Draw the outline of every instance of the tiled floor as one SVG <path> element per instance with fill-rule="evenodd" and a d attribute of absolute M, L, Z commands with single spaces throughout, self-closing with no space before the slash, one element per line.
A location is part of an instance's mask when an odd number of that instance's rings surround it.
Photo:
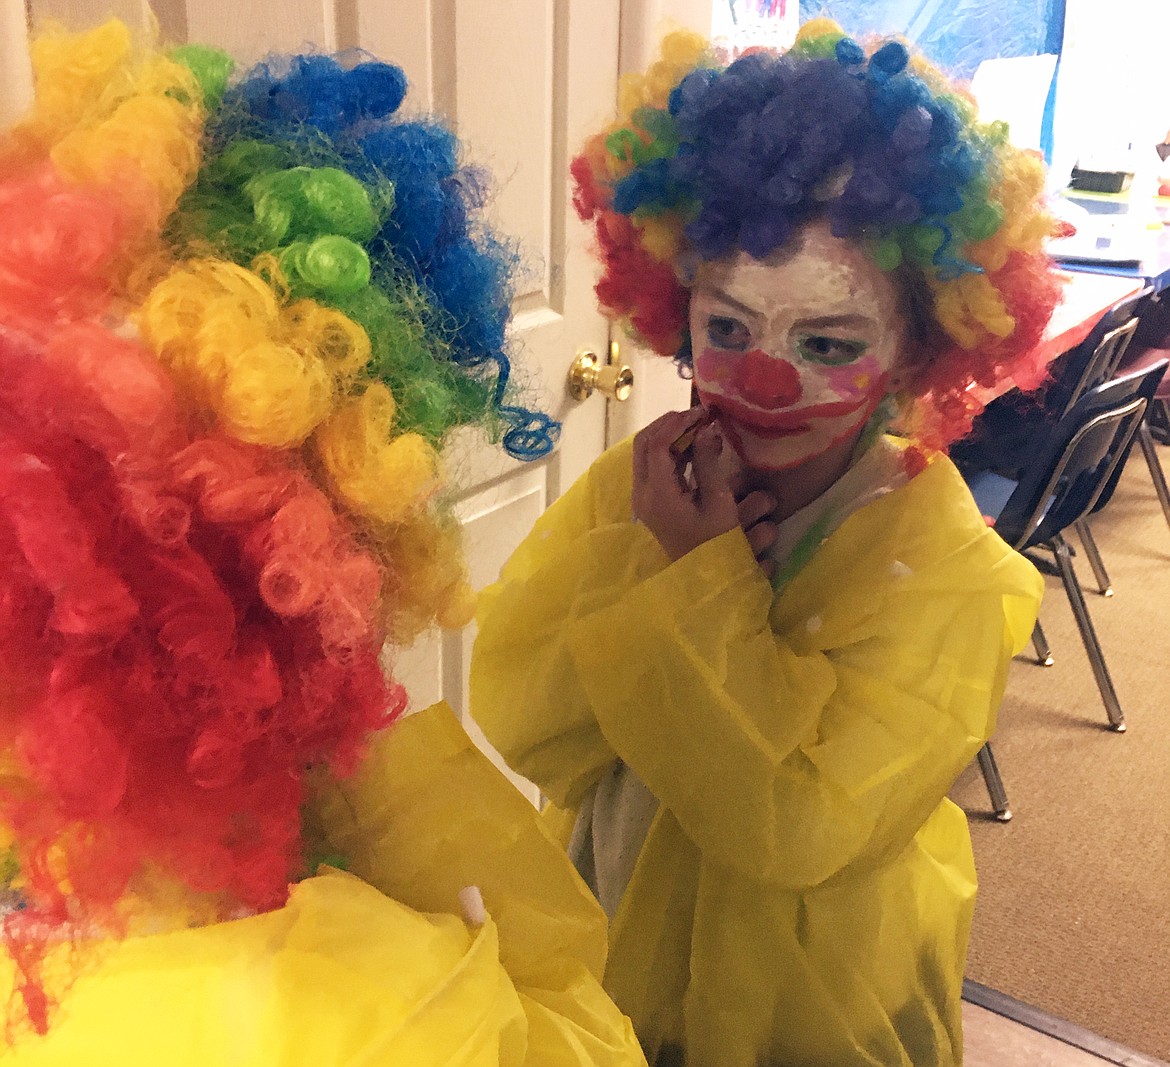
<path fill-rule="evenodd" d="M 963 1002 L 965 1052 L 964 1059 L 965 1067 L 1098 1067 L 1114 1062 L 1100 1058 L 968 1002 Z"/>

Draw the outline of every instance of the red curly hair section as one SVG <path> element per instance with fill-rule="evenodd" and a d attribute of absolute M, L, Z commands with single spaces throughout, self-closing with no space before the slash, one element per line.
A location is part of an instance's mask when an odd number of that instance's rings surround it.
<path fill-rule="evenodd" d="M 257 909 L 280 905 L 299 869 L 301 782 L 307 765 L 325 763 L 341 775 L 354 768 L 369 734 L 401 713 L 405 696 L 380 670 L 379 568 L 290 453 L 277 453 L 227 440 L 189 436 L 165 372 L 140 346 L 89 324 L 60 330 L 42 351 L 0 334 L 0 727 L 15 762 L 0 785 L 0 811 L 13 834 L 30 910 L 59 921 L 66 916 L 67 894 L 97 910 L 114 905 L 134 876 L 161 869 L 199 893 L 217 894 Z"/>

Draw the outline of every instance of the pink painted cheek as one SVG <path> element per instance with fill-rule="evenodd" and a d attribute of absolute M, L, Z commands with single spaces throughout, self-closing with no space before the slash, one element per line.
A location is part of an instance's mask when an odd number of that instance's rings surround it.
<path fill-rule="evenodd" d="M 726 390 L 735 376 L 735 365 L 740 357 L 736 354 L 730 354 L 724 351 L 707 348 L 703 350 L 695 359 L 695 378 L 702 385 L 714 385 Z"/>
<path fill-rule="evenodd" d="M 699 388 L 715 388 L 716 392 L 726 393 L 731 391 L 736 377 L 736 366 L 741 356 L 736 352 L 726 352 L 721 349 L 703 349 L 695 359 L 695 385 Z"/>
<path fill-rule="evenodd" d="M 824 375 L 825 379 L 833 390 L 841 399 L 850 400 L 870 396 L 879 390 L 885 392 L 886 376 L 879 361 L 874 356 L 866 356 L 856 362 L 842 366 L 826 368 Z"/>

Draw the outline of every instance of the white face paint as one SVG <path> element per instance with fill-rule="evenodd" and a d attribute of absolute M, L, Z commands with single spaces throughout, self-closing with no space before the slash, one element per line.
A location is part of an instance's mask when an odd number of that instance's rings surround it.
<path fill-rule="evenodd" d="M 781 471 L 801 464 L 860 431 L 881 400 L 891 391 L 890 378 L 906 334 L 896 282 L 872 263 L 858 245 L 833 237 L 825 223 L 812 223 L 800 233 L 795 251 L 789 245 L 761 262 L 744 252 L 700 267 L 691 295 L 690 320 L 696 387 L 702 405 L 718 414 L 721 427 L 748 468 Z"/>

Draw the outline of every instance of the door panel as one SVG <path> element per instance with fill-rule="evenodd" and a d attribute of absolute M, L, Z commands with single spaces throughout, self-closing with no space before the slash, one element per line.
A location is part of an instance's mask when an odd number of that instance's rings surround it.
<path fill-rule="evenodd" d="M 680 378 L 672 360 L 657 355 L 636 345 L 624 334 L 619 338 L 622 360 L 633 369 L 636 385 L 627 403 L 611 403 L 608 443 L 612 444 L 632 434 L 667 411 L 687 409 L 690 403 L 690 382 Z M 705 36 L 711 36 L 714 4 L 722 4 L 725 0 L 628 0 L 623 4 L 620 39 L 619 68 L 621 74 L 644 71 L 657 58 L 660 35 L 667 29 L 677 27 L 687 28 Z"/>
<path fill-rule="evenodd" d="M 133 25 L 143 24 L 150 10 L 147 0 L 33 0 L 27 6 L 34 24 L 46 20 L 58 20 L 71 29 L 84 29 L 96 25 L 110 17 L 117 17 Z"/>
<path fill-rule="evenodd" d="M 333 5 L 322 0 L 249 0 L 194 0 L 184 5 L 173 3 L 169 5 L 185 11 L 188 40 L 214 44 L 227 50 L 241 61 L 250 63 L 270 52 L 302 52 L 311 44 L 325 51 L 334 51 L 338 47 Z"/>
<path fill-rule="evenodd" d="M 31 101 L 31 71 L 28 60 L 26 14 L 23 5 L 12 0 L 0 0 L 0 126 L 10 123 L 25 111 Z"/>

